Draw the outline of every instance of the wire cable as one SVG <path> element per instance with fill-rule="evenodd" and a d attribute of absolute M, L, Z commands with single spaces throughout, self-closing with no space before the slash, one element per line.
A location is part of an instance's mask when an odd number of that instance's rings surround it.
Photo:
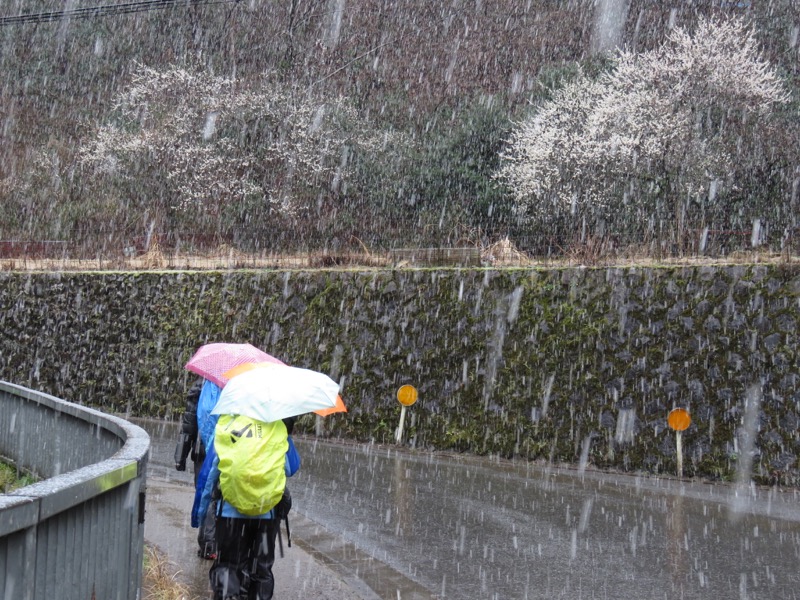
<path fill-rule="evenodd" d="M 139 0 L 124 3 L 46 12 L 0 17 L 0 26 L 31 23 L 41 23 L 57 21 L 68 19 L 78 19 L 93 18 L 123 14 L 128 14 L 162 9 L 174 6 L 227 3 L 236 2 L 240 0 Z"/>

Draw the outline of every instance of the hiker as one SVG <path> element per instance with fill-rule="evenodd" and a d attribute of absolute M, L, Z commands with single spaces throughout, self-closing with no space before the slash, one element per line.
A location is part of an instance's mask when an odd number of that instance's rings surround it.
<path fill-rule="evenodd" d="M 206 453 L 205 449 L 213 436 L 213 428 L 217 418 L 211 416 L 210 412 L 219 396 L 220 388 L 210 381 L 198 377 L 187 394 L 185 408 L 181 422 L 181 435 L 175 451 L 175 468 L 179 471 L 185 471 L 187 459 L 190 455 L 194 465 L 194 479 L 196 487 Z M 215 515 L 216 503 L 212 501 L 198 533 L 198 556 L 212 561 L 216 556 L 215 527 Z"/>
<path fill-rule="evenodd" d="M 273 568 L 276 540 L 280 534 L 280 521 L 285 518 L 292 501 L 285 486 L 286 478 L 295 474 L 300 466 L 300 459 L 291 437 L 295 418 L 267 423 L 239 415 L 221 415 L 217 423 L 214 437 L 202 469 L 192 517 L 192 527 L 199 527 L 199 516 L 206 513 L 208 505 L 214 498 L 219 497 L 216 524 L 216 538 L 217 558 L 208 573 L 214 600 L 272 600 L 274 588 Z"/>

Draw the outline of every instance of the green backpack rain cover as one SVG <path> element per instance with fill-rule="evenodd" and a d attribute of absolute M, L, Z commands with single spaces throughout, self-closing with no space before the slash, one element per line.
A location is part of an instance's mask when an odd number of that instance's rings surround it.
<path fill-rule="evenodd" d="M 288 449 L 288 436 L 285 424 L 281 421 L 267 423 L 241 415 L 221 415 L 216 425 L 214 444 L 219 460 L 218 466 L 220 473 L 219 483 L 223 498 L 243 514 L 251 516 L 261 515 L 269 511 L 280 501 L 286 484 L 285 466 L 285 455 Z"/>

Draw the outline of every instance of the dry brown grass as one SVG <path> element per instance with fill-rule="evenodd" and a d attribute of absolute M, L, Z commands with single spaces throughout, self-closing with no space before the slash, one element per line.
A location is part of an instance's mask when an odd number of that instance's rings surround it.
<path fill-rule="evenodd" d="M 149 254 L 133 258 L 97 259 L 34 259 L 28 258 L 0 259 L 0 271 L 114 271 L 179 270 L 262 269 L 352 268 L 379 268 L 391 266 L 389 258 L 377 255 L 354 253 L 317 253 L 297 255 L 273 255 L 263 256 L 249 255 L 239 252 L 217 252 L 207 255 L 183 255 Z"/>
<path fill-rule="evenodd" d="M 421 252 L 415 261 L 398 261 L 390 253 L 371 252 L 365 246 L 362 252 L 326 252 L 278 255 L 254 255 L 244 253 L 228 246 L 222 246 L 206 254 L 172 254 L 162 251 L 156 244 L 146 254 L 136 257 L 83 259 L 52 259 L 16 258 L 0 259 L 0 271 L 30 271 L 34 272 L 183 270 L 294 269 L 374 269 L 448 266 L 443 263 L 425 260 L 426 252 Z M 521 251 L 509 239 L 505 238 L 479 249 L 481 266 L 501 268 L 508 267 L 554 268 L 582 266 L 586 267 L 685 266 L 740 264 L 797 264 L 800 260 L 796 255 L 772 253 L 763 251 L 737 252 L 721 258 L 701 256 L 669 257 L 652 256 L 652 248 L 637 246 L 615 248 L 596 240 L 568 249 L 558 256 L 544 257 L 531 256 Z"/>
<path fill-rule="evenodd" d="M 154 240 L 145 254 L 141 258 L 145 268 L 150 268 L 159 269 L 164 267 L 166 263 L 165 257 L 157 240 Z"/>
<path fill-rule="evenodd" d="M 520 266 L 532 264 L 531 258 L 526 254 L 518 250 L 508 237 L 506 237 L 488 246 L 481 251 L 481 258 L 486 264 L 494 266 Z"/>
<path fill-rule="evenodd" d="M 190 594 L 188 588 L 177 579 L 178 571 L 174 564 L 170 563 L 165 555 L 156 548 L 145 544 L 145 554 L 143 570 L 142 600 L 190 600 Z"/>

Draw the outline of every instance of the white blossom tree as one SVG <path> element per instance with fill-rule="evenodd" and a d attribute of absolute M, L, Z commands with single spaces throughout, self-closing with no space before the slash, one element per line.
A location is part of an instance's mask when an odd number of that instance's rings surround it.
<path fill-rule="evenodd" d="M 115 122 L 99 127 L 79 151 L 79 163 L 97 190 L 118 195 L 120 200 L 130 203 L 130 196 L 145 195 L 137 204 L 152 211 L 154 195 L 162 199 L 161 211 L 175 215 L 201 213 L 215 215 L 231 206 L 250 207 L 260 215 L 293 216 L 307 209 L 322 193 L 331 194 L 349 171 L 345 157 L 350 146 L 371 145 L 370 130 L 344 98 L 322 99 L 290 89 L 265 76 L 256 81 L 237 81 L 177 67 L 159 70 L 139 65 L 123 93 L 115 100 Z"/>
<path fill-rule="evenodd" d="M 606 219 L 632 208 L 647 216 L 664 209 L 673 213 L 676 231 L 680 232 L 688 202 L 722 202 L 722 189 L 735 190 L 739 174 L 753 158 L 741 140 L 766 132 L 775 106 L 788 101 L 788 95 L 776 71 L 760 56 L 754 31 L 739 19 L 716 21 L 701 19 L 692 33 L 684 29 L 673 29 L 662 48 L 644 53 L 616 52 L 614 68 L 594 81 L 582 75 L 556 93 L 513 131 L 497 177 L 509 185 L 520 213 L 536 220 L 559 215 L 590 215 Z"/>

